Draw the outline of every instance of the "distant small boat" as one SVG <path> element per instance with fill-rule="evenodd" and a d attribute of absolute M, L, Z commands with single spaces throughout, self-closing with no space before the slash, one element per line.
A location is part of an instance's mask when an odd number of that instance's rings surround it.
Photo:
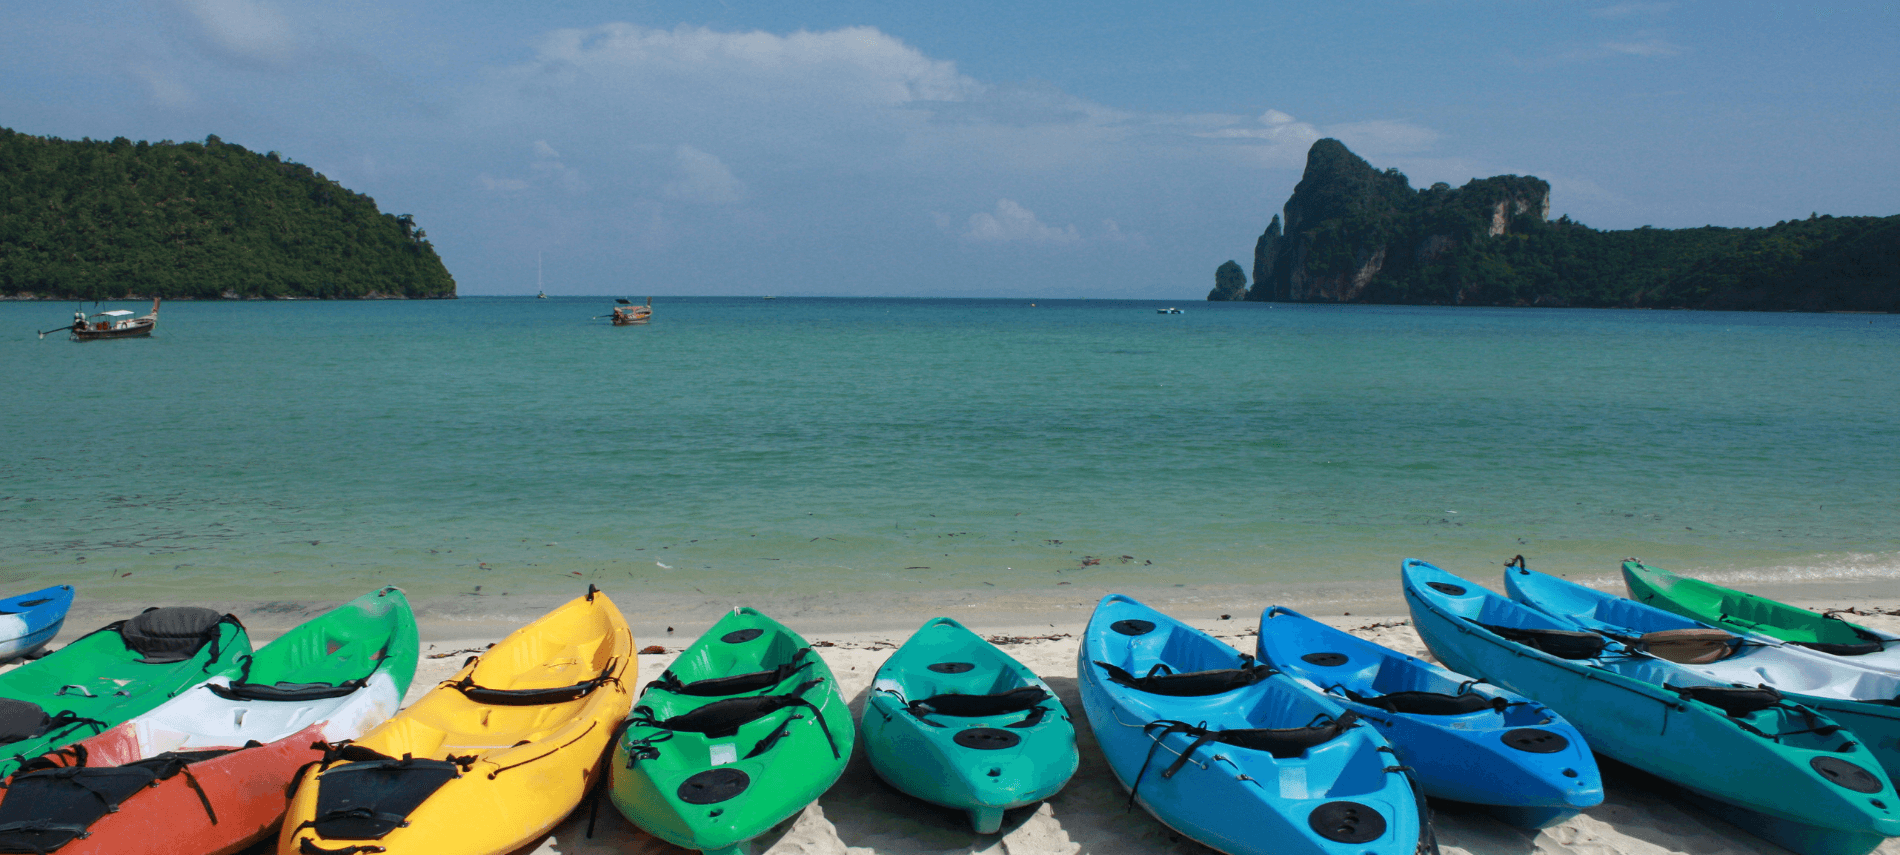
<path fill-rule="evenodd" d="M 611 317 L 614 326 L 635 325 L 643 325 L 648 323 L 652 315 L 651 304 L 652 299 L 649 295 L 645 305 L 633 305 L 629 300 L 622 298 L 616 300 L 620 305 L 614 308 Z"/>
<path fill-rule="evenodd" d="M 150 336 L 155 326 L 160 302 L 160 298 L 154 298 L 151 311 L 143 316 L 131 317 L 135 313 L 128 310 L 111 310 L 87 316 L 84 312 L 75 311 L 73 324 L 67 327 L 39 333 L 41 338 L 51 332 L 70 329 L 72 340 L 79 341 L 140 337 Z"/>
<path fill-rule="evenodd" d="M 536 299 L 542 299 L 544 300 L 548 298 L 544 291 L 538 291 Z"/>
<path fill-rule="evenodd" d="M 1182 310 L 1174 307 L 1169 307 L 1165 309 L 1157 309 L 1157 314 L 1172 315 L 1177 315 L 1182 314 Z"/>

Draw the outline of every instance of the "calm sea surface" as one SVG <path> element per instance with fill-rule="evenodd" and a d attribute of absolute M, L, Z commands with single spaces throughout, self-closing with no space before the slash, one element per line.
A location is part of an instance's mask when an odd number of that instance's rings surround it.
<path fill-rule="evenodd" d="M 1095 587 L 1221 583 L 1390 585 L 1400 557 L 1493 567 L 1521 552 L 1538 568 L 1608 576 L 1626 555 L 1671 568 L 1752 578 L 1900 578 L 1900 316 L 1191 304 L 1169 317 L 1148 302 L 986 300 L 659 298 L 650 327 L 609 327 L 605 299 L 472 298 L 437 302 L 171 303 L 152 339 L 80 344 L 32 333 L 64 322 L 70 304 L 0 303 L 0 589 L 73 581 L 90 597 L 172 601 L 193 590 L 230 600 L 344 599 L 373 584 L 398 583 L 420 598 L 571 593 L 582 580 L 659 592 L 833 592 L 871 612 L 887 590 L 1045 590 L 1061 579 Z"/>

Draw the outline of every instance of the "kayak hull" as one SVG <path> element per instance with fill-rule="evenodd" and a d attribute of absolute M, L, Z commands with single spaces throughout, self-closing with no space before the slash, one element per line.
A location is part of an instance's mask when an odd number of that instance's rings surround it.
<path fill-rule="evenodd" d="M 1291 675 L 1376 724 L 1429 796 L 1477 806 L 1511 824 L 1534 829 L 1553 825 L 1603 801 L 1602 778 L 1583 735 L 1554 712 L 1526 698 L 1338 630 L 1277 605 L 1263 612 L 1256 647 L 1258 659 Z M 1480 708 L 1461 713 L 1459 702 Z M 1434 713 L 1408 711 L 1401 703 L 1413 709 L 1435 709 Z"/>
<path fill-rule="evenodd" d="M 969 814 L 973 830 L 983 835 L 999 832 L 1004 811 L 1036 803 L 1060 791 L 1079 766 L 1075 732 L 1066 710 L 1045 683 L 1026 667 L 947 616 L 926 622 L 877 672 L 863 715 L 863 741 L 873 770 L 892 787 L 920 799 Z M 998 703 L 996 711 L 977 709 L 956 715 L 911 706 L 940 695 L 1006 698 L 1011 691 L 1031 696 L 1040 689 L 1041 699 L 1032 703 Z M 1008 738 L 958 741 L 959 735 L 971 730 L 1003 732 Z"/>
<path fill-rule="evenodd" d="M 0 663 L 31 656 L 39 651 L 59 633 L 73 600 L 75 591 L 68 585 L 59 585 L 0 600 Z"/>
<path fill-rule="evenodd" d="M 1388 759 L 1390 747 L 1373 727 L 1357 723 L 1344 708 L 1279 673 L 1215 693 L 1186 696 L 1160 694 L 1124 684 L 1103 662 L 1130 676 L 1149 674 L 1158 665 L 1197 680 L 1200 672 L 1248 672 L 1251 660 L 1227 645 L 1122 595 L 1109 595 L 1098 604 L 1085 634 L 1077 663 L 1084 709 L 1110 768 L 1135 803 L 1173 830 L 1227 855 L 1352 855 L 1435 851 L 1421 797 L 1404 771 Z M 1314 722 L 1333 734 L 1299 748 L 1276 751 L 1203 740 L 1197 733 L 1172 728 L 1173 721 L 1218 731 L 1299 730 Z"/>
<path fill-rule="evenodd" d="M 1565 631 L 1569 626 L 1414 558 L 1402 564 L 1403 590 L 1421 638 L 1446 666 L 1536 699 L 1562 714 L 1583 733 L 1594 750 L 1704 797 L 1753 815 L 1742 826 L 1772 839 L 1794 842 L 1805 855 L 1862 855 L 1883 837 L 1900 834 L 1900 815 L 1872 804 L 1896 805 L 1892 785 L 1865 749 L 1837 737 L 1795 732 L 1830 723 L 1803 710 L 1763 709 L 1742 720 L 1753 729 L 1781 737 L 1777 742 L 1751 733 L 1714 707 L 1610 670 L 1623 662 L 1642 662 L 1644 658 L 1623 656 L 1619 645 L 1606 648 L 1617 654 L 1585 660 L 1564 659 L 1504 638 L 1486 626 Z M 1871 782 L 1871 792 L 1856 791 L 1831 781 L 1819 768 L 1843 763 Z"/>
<path fill-rule="evenodd" d="M 616 809 L 644 831 L 675 846 L 711 853 L 742 853 L 749 841 L 799 813 L 836 782 L 851 754 L 856 734 L 851 715 L 828 666 L 797 633 L 752 608 L 737 608 L 725 615 L 678 657 L 666 674 L 646 687 L 609 759 L 609 796 Z M 730 726 L 701 731 L 681 729 L 713 708 L 744 706 L 752 710 Z M 756 674 L 758 681 L 731 692 L 700 682 Z"/>

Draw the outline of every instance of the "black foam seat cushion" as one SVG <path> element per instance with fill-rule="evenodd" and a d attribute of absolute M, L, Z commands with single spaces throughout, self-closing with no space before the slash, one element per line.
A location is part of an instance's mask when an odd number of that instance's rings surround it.
<path fill-rule="evenodd" d="M 673 717 L 654 723 L 659 727 L 669 730 L 703 734 L 712 738 L 732 737 L 744 725 L 790 707 L 809 706 L 802 698 L 792 695 L 763 695 L 721 699 Z"/>
<path fill-rule="evenodd" d="M 942 694 L 910 702 L 909 706 L 914 714 L 938 714 L 955 717 L 977 717 L 1002 715 L 1025 711 L 1040 704 L 1049 697 L 1049 693 L 1038 686 L 1026 686 L 1004 692 L 984 695 L 956 694 Z"/>
<path fill-rule="evenodd" d="M 16 742 L 43 734 L 50 722 L 50 716 L 38 705 L 28 701 L 0 697 L 0 744 Z"/>
<path fill-rule="evenodd" d="M 1438 716 L 1461 715 L 1494 708 L 1498 705 L 1491 699 L 1475 693 L 1466 693 L 1456 695 L 1422 691 L 1403 691 L 1374 696 L 1362 696 L 1348 690 L 1347 695 L 1353 700 L 1384 709 L 1388 712 Z"/>
<path fill-rule="evenodd" d="M 1298 758 L 1310 748 L 1330 741 L 1354 725 L 1356 715 L 1348 712 L 1339 718 L 1319 724 L 1298 728 L 1270 729 L 1237 729 L 1217 731 L 1214 741 L 1249 749 L 1268 752 L 1278 759 Z"/>
<path fill-rule="evenodd" d="M 140 661 L 147 664 L 163 664 L 190 660 L 203 646 L 217 637 L 219 624 L 225 619 L 222 614 L 208 608 L 185 606 L 150 609 L 122 623 L 118 630 L 126 645 L 144 656 Z"/>
<path fill-rule="evenodd" d="M 1260 665 L 1231 669 L 1220 669 L 1180 673 L 1160 673 L 1166 665 L 1158 665 L 1146 676 L 1136 677 L 1125 670 L 1110 663 L 1098 661 L 1094 663 L 1103 668 L 1110 680 L 1124 686 L 1148 693 L 1176 697 L 1194 697 L 1214 695 L 1255 684 L 1275 672 L 1269 667 Z"/>
<path fill-rule="evenodd" d="M 385 758 L 346 763 L 330 768 L 319 774 L 316 816 L 306 824 L 325 838 L 341 840 L 374 840 L 407 823 L 407 817 L 431 795 L 460 774 L 458 767 L 450 761 L 406 758 Z"/>
<path fill-rule="evenodd" d="M 1668 685 L 1664 687 L 1678 693 L 1681 697 L 1715 706 L 1731 717 L 1742 717 L 1773 706 L 1781 702 L 1782 696 L 1776 689 L 1765 685 L 1754 688 L 1709 686 L 1679 686 Z"/>
<path fill-rule="evenodd" d="M 1563 659 L 1574 660 L 1596 658 L 1608 643 L 1608 639 L 1595 633 L 1548 629 L 1540 629 L 1498 626 L 1479 624 L 1485 628 L 1508 640 L 1522 644 Z"/>
<path fill-rule="evenodd" d="M 700 697 L 721 697 L 763 691 L 779 684 L 797 673 L 810 667 L 810 663 L 804 661 L 810 653 L 810 648 L 801 648 L 790 660 L 772 669 L 682 683 L 670 668 L 660 678 L 647 684 L 677 694 Z"/>
<path fill-rule="evenodd" d="M 179 774 L 187 765 L 229 753 L 231 749 L 206 751 L 169 753 L 117 767 L 62 767 L 22 773 L 13 778 L 0 805 L 0 853 L 49 853 L 86 834 L 95 822 L 153 784 Z"/>

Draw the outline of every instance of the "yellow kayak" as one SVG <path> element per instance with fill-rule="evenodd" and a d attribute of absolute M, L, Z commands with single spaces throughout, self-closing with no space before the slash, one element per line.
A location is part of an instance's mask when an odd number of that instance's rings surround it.
<path fill-rule="evenodd" d="M 604 751 L 631 705 L 629 686 L 638 680 L 631 630 L 609 598 L 590 587 L 589 593 L 515 631 L 407 709 L 354 742 L 334 746 L 300 778 L 278 842 L 281 855 L 376 852 L 392 855 L 487 855 L 512 852 L 548 833 L 578 805 L 599 776 Z"/>

